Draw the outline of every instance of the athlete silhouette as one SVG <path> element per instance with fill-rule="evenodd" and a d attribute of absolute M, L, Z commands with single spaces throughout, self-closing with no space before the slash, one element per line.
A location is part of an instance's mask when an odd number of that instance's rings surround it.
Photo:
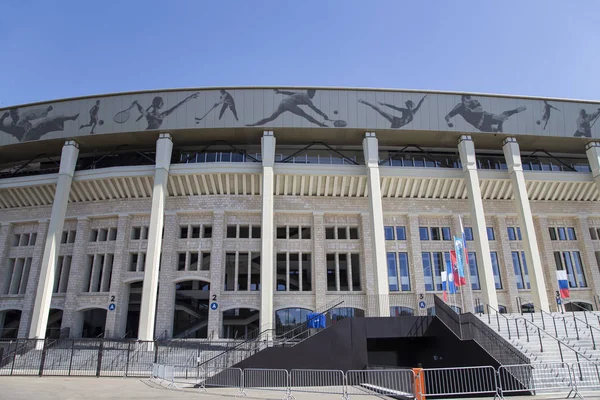
<path fill-rule="evenodd" d="M 477 129 L 483 132 L 502 132 L 503 124 L 509 117 L 515 114 L 526 110 L 526 106 L 521 106 L 514 109 L 505 111 L 499 115 L 484 111 L 479 101 L 472 99 L 470 95 L 461 95 L 461 103 L 459 103 L 444 117 L 449 127 L 453 127 L 453 124 L 449 120 L 456 115 L 461 115 L 466 121 Z"/>
<path fill-rule="evenodd" d="M 549 121 L 549 120 L 552 108 L 558 111 L 562 111 L 561 110 L 551 105 L 545 100 L 544 101 L 544 109 L 542 117 L 541 116 L 541 121 L 539 120 L 535 122 L 539 125 L 540 125 L 542 120 L 543 121 L 545 122 L 543 128 L 544 131 Z"/>
<path fill-rule="evenodd" d="M 397 117 L 383 110 L 377 106 L 370 103 L 362 99 L 359 99 L 358 102 L 366 105 L 372 108 L 376 111 L 391 123 L 391 128 L 395 129 L 400 128 L 406 125 L 412 121 L 415 115 L 418 111 L 423 102 L 427 95 L 424 95 L 415 108 L 414 104 L 411 100 L 405 101 L 406 108 L 398 107 L 390 104 L 384 103 L 379 102 L 380 105 L 388 107 L 402 113 L 402 117 Z"/>
<path fill-rule="evenodd" d="M 164 104 L 163 98 L 159 96 L 154 97 L 150 106 L 146 110 L 135 100 L 132 104 L 136 105 L 137 108 L 141 115 L 137 120 L 141 119 L 142 117 L 146 118 L 148 124 L 146 130 L 156 129 L 160 128 L 165 117 L 169 116 L 173 112 L 179 107 L 188 101 L 197 98 L 198 93 L 194 93 L 167 110 L 162 112 L 160 110 Z"/>
<path fill-rule="evenodd" d="M 220 95 L 220 100 L 217 104 L 223 104 L 220 111 L 219 116 L 219 120 L 221 119 L 228 107 L 231 110 L 237 122 L 238 118 L 234 100 L 230 93 L 224 90 L 220 90 L 221 96 Z"/>
<path fill-rule="evenodd" d="M 0 118 L 0 130 L 13 136 L 22 142 L 40 139 L 45 134 L 55 131 L 63 131 L 65 121 L 75 121 L 78 117 L 80 113 L 70 116 L 64 116 L 60 115 L 56 116 L 48 117 L 48 113 L 54 109 L 51 105 L 45 108 L 31 109 L 26 110 L 22 113 L 17 109 L 12 109 L 4 113 Z M 10 117 L 10 123 L 6 122 Z"/>
<path fill-rule="evenodd" d="M 277 90 L 276 88 L 275 93 L 287 96 L 280 103 L 277 108 L 270 117 L 265 118 L 253 124 L 247 124 L 247 126 L 260 126 L 272 121 L 282 114 L 287 111 L 304 118 L 308 120 L 308 121 L 321 127 L 328 127 L 327 125 L 318 121 L 298 106 L 302 105 L 306 105 L 326 120 L 330 120 L 325 113 L 324 113 L 315 106 L 312 101 L 316 91 L 315 89 L 309 89 L 306 93 L 300 92 L 296 92 Z"/>
<path fill-rule="evenodd" d="M 103 121 L 98 119 L 98 116 L 100 100 L 96 100 L 95 105 L 90 109 L 89 113 L 90 117 L 90 121 L 88 124 L 84 124 L 80 126 L 80 130 L 85 127 L 91 127 L 90 134 L 94 134 L 94 130 L 97 124 L 103 125 Z"/>
<path fill-rule="evenodd" d="M 588 114 L 584 109 L 580 109 L 580 115 L 576 122 L 577 126 L 577 130 L 574 134 L 575 137 L 591 137 L 591 129 L 596 120 L 600 115 L 600 107 L 595 113 Z"/>

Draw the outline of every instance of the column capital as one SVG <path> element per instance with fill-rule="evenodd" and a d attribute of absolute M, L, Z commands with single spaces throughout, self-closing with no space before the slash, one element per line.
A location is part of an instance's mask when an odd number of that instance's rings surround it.
<path fill-rule="evenodd" d="M 376 133 L 374 132 L 365 132 L 365 133 L 364 137 L 367 138 L 376 138 Z"/>
<path fill-rule="evenodd" d="M 379 158 L 378 141 L 375 135 L 375 132 L 366 132 L 362 144 L 365 162 L 367 167 L 379 167 Z"/>
<path fill-rule="evenodd" d="M 274 136 L 274 132 L 273 131 L 269 131 L 265 130 L 264 132 L 263 130 L 263 136 Z"/>
<path fill-rule="evenodd" d="M 588 150 L 592 148 L 600 147 L 600 142 L 596 141 L 591 142 L 587 143 L 585 149 Z"/>
<path fill-rule="evenodd" d="M 460 159 L 462 165 L 463 171 L 472 170 L 477 170 L 476 156 L 474 144 L 472 140 L 470 135 L 462 135 L 459 139 L 458 143 L 458 147 Z"/>
<path fill-rule="evenodd" d="M 172 141 L 172 135 L 170 133 L 164 132 L 166 133 L 160 133 L 158 139 L 159 140 L 163 139 L 167 139 Z"/>
<path fill-rule="evenodd" d="M 463 141 L 472 141 L 472 139 L 471 135 L 461 135 L 459 138 L 458 142 L 459 144 Z"/>
<path fill-rule="evenodd" d="M 503 140 L 503 146 L 504 146 L 509 143 L 517 143 L 517 139 L 514 137 L 508 137 Z"/>
<path fill-rule="evenodd" d="M 78 149 L 79 147 L 79 145 L 77 141 L 73 140 L 66 140 L 63 146 L 73 146 Z"/>
<path fill-rule="evenodd" d="M 273 167 L 274 163 L 276 144 L 276 139 L 272 131 L 264 131 L 261 140 L 261 153 L 262 163 L 263 167 Z"/>

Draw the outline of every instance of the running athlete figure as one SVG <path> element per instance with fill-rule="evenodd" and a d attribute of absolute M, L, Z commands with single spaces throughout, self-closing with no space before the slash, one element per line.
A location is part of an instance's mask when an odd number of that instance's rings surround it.
<path fill-rule="evenodd" d="M 515 109 L 505 111 L 500 114 L 495 114 L 483 111 L 483 109 L 479 101 L 472 99 L 470 95 L 461 95 L 461 103 L 459 103 L 444 117 L 449 128 L 454 126 L 449 120 L 457 114 L 462 116 L 466 121 L 477 129 L 482 132 L 502 132 L 503 124 L 510 116 L 526 110 L 526 106 L 520 106 Z"/>
<path fill-rule="evenodd" d="M 306 105 L 326 120 L 329 120 L 326 114 L 321 111 L 313 104 L 312 99 L 315 95 L 316 91 L 315 89 L 309 89 L 306 93 L 298 92 L 284 91 L 276 89 L 275 93 L 287 96 L 280 103 L 277 108 L 270 117 L 265 118 L 253 124 L 247 124 L 247 126 L 260 126 L 272 121 L 282 114 L 287 111 L 304 118 L 308 120 L 308 121 L 321 127 L 328 127 L 327 125 L 318 121 L 298 106 L 302 105 Z"/>
<path fill-rule="evenodd" d="M 98 119 L 98 116 L 100 100 L 96 100 L 95 105 L 90 109 L 89 113 L 90 117 L 90 121 L 88 124 L 84 124 L 80 126 L 80 130 L 85 127 L 91 127 L 90 134 L 94 134 L 94 130 L 97 124 L 102 125 L 103 125 L 103 121 Z"/>
<path fill-rule="evenodd" d="M 391 123 L 391 128 L 396 129 L 400 128 L 406 125 L 412 121 L 415 115 L 418 111 L 423 102 L 427 96 L 426 94 L 419 102 L 415 108 L 414 104 L 411 100 L 405 101 L 406 108 L 398 107 L 390 104 L 384 103 L 379 102 L 380 105 L 388 107 L 393 109 L 402 113 L 402 117 L 397 117 L 383 110 L 377 106 L 370 103 L 362 99 L 359 99 L 358 102 L 366 105 L 372 108 L 376 111 Z"/>
<path fill-rule="evenodd" d="M 72 116 L 57 116 L 47 117 L 48 113 L 54 109 L 51 105 L 43 109 L 34 109 L 26 110 L 22 113 L 17 109 L 12 109 L 4 113 L 0 118 L 0 130 L 13 136 L 22 142 L 40 139 L 45 134 L 56 131 L 64 131 L 64 122 L 77 120 L 79 113 Z M 6 124 L 4 123 L 10 116 L 10 123 Z"/>
<path fill-rule="evenodd" d="M 173 112 L 179 107 L 190 100 L 198 97 L 198 93 L 194 93 L 172 107 L 166 111 L 160 112 L 160 110 L 164 104 L 163 98 L 159 96 L 154 97 L 150 106 L 146 110 L 135 100 L 132 104 L 136 105 L 138 110 L 141 114 L 136 121 L 139 121 L 142 117 L 146 118 L 148 125 L 146 130 L 156 129 L 160 128 L 165 117 L 169 116 Z"/>
<path fill-rule="evenodd" d="M 580 136 L 588 137 L 592 137 L 591 133 L 591 129 L 596 120 L 600 115 L 600 108 L 594 113 L 589 114 L 583 109 L 580 110 L 580 115 L 576 122 L 577 126 L 577 130 L 574 134 L 575 137 L 582 137 Z"/>
<path fill-rule="evenodd" d="M 543 128 L 544 131 L 549 121 L 549 120 L 552 108 L 553 109 L 558 111 L 562 111 L 561 110 L 551 105 L 545 100 L 544 101 L 544 109 L 543 114 L 541 120 L 537 120 L 536 122 L 539 126 L 541 123 L 541 121 L 545 121 Z"/>

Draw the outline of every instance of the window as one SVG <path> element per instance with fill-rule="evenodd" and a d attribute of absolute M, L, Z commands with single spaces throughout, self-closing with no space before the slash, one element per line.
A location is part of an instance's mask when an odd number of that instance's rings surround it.
<path fill-rule="evenodd" d="M 210 252 L 182 252 L 178 253 L 177 264 L 177 271 L 210 271 Z"/>
<path fill-rule="evenodd" d="M 259 226 L 252 226 L 251 231 L 251 238 L 261 238 L 261 227 Z"/>
<path fill-rule="evenodd" d="M 429 231 L 427 227 L 419 227 L 419 230 L 420 240 L 424 241 L 429 240 Z"/>
<path fill-rule="evenodd" d="M 76 231 L 74 230 L 69 230 L 67 231 L 63 231 L 62 234 L 61 240 L 61 244 L 74 243 L 75 241 Z"/>
<path fill-rule="evenodd" d="M 111 241 L 115 241 L 117 238 L 117 228 L 109 228 L 108 235 L 108 240 Z"/>
<path fill-rule="evenodd" d="M 98 229 L 94 229 L 90 231 L 90 236 L 89 241 L 92 242 L 96 242 L 98 238 Z"/>
<path fill-rule="evenodd" d="M 360 266 L 359 254 L 354 253 L 350 254 L 342 253 L 332 253 L 326 255 L 327 281 L 327 291 L 361 291 Z"/>
<path fill-rule="evenodd" d="M 138 271 L 138 265 L 139 257 L 138 253 L 130 253 L 129 258 L 129 271 L 132 272 Z"/>
<path fill-rule="evenodd" d="M 474 239 L 473 235 L 473 231 L 471 227 L 465 227 L 464 230 L 464 237 L 465 241 L 473 241 Z"/>
<path fill-rule="evenodd" d="M 226 252 L 224 287 L 226 291 L 256 291 L 260 290 L 260 253 L 256 252 Z M 203 260 L 203 264 L 207 263 L 210 264 L 210 260 Z"/>
<path fill-rule="evenodd" d="M 390 291 L 411 291 L 408 262 L 408 254 L 404 252 L 399 253 L 389 252 L 387 254 L 388 278 Z"/>
<path fill-rule="evenodd" d="M 492 227 L 488 227 L 486 228 L 487 236 L 489 241 L 494 241 L 495 239 L 495 235 L 494 228 Z"/>
<path fill-rule="evenodd" d="M 552 227 L 549 227 L 549 234 L 552 241 L 558 240 L 557 239 L 556 228 Z"/>
<path fill-rule="evenodd" d="M 110 286 L 112 275 L 112 271 L 114 255 L 112 254 L 92 254 L 87 256 L 87 259 L 84 268 L 84 283 L 82 289 L 83 292 L 106 292 L 110 291 Z"/>
<path fill-rule="evenodd" d="M 481 289 L 480 285 L 478 269 L 476 254 L 473 252 L 469 252 L 468 255 L 469 272 L 470 272 L 472 290 L 479 290 Z"/>
<path fill-rule="evenodd" d="M 448 241 L 452 240 L 450 228 L 448 227 L 443 227 L 441 228 L 442 234 L 442 240 L 447 241 Z"/>
<path fill-rule="evenodd" d="M 515 277 L 516 277 L 517 289 L 530 289 L 530 282 L 529 280 L 525 254 L 524 252 L 513 251 L 511 252 Z"/>
<path fill-rule="evenodd" d="M 566 232 L 564 227 L 559 227 L 557 229 L 559 240 L 566 240 Z"/>
<path fill-rule="evenodd" d="M 424 273 L 425 283 L 425 291 L 441 291 L 442 289 L 441 271 L 443 263 L 442 252 L 435 252 L 431 253 L 427 252 L 422 252 L 422 260 Z"/>
<path fill-rule="evenodd" d="M 498 257 L 496 252 L 490 252 L 492 267 L 494 277 L 495 287 L 497 289 L 502 289 L 502 284 L 499 266 Z"/>
<path fill-rule="evenodd" d="M 282 227 L 277 227 L 276 232 L 276 239 L 311 239 L 311 227 L 303 226 L 280 226 Z"/>
<path fill-rule="evenodd" d="M 521 232 L 520 227 L 509 227 L 507 228 L 509 240 L 511 241 L 520 240 L 518 241 L 522 240 Z"/>
<path fill-rule="evenodd" d="M 597 229 L 594 227 L 590 227 L 589 230 L 591 239 L 594 240 L 598 240 L 598 236 Z"/>
<path fill-rule="evenodd" d="M 180 238 L 183 239 L 187 239 L 188 237 L 188 226 L 181 226 L 180 229 Z"/>
<path fill-rule="evenodd" d="M 310 291 L 312 286 L 311 280 L 312 274 L 311 254 L 305 253 L 278 253 L 276 257 L 276 273 L 277 277 L 276 286 L 276 291 Z"/>
<path fill-rule="evenodd" d="M 567 234 L 568 240 L 577 240 L 575 230 L 573 227 L 567 227 Z"/>
<path fill-rule="evenodd" d="M 355 240 L 359 239 L 358 227 L 349 227 L 326 227 L 325 231 L 326 235 L 326 239 L 348 240 L 347 239 Z"/>
<path fill-rule="evenodd" d="M 394 229 L 394 227 L 392 226 L 385 226 L 384 229 L 385 240 L 395 240 Z"/>
<path fill-rule="evenodd" d="M 430 236 L 432 241 L 437 241 L 441 240 L 440 229 L 437 227 L 431 227 L 430 230 L 431 235 Z"/>
<path fill-rule="evenodd" d="M 390 316 L 392 317 L 405 316 L 413 316 L 415 311 L 411 308 L 403 306 L 390 306 Z"/>
<path fill-rule="evenodd" d="M 148 238 L 148 227 L 146 226 L 135 226 L 137 227 L 132 227 L 131 238 L 131 240 L 147 240 Z M 186 236 L 187 238 L 187 234 L 186 232 Z"/>
<path fill-rule="evenodd" d="M 30 273 L 32 258 L 28 257 L 26 258 L 12 258 L 8 259 L 8 267 L 5 272 L 4 277 L 4 282 L 2 290 L 2 294 L 15 295 L 25 294 L 27 286 L 29 274 Z"/>
<path fill-rule="evenodd" d="M 554 256 L 557 270 L 566 270 L 570 288 L 575 288 L 579 287 L 582 288 L 587 287 L 587 284 L 579 251 L 555 251 Z"/>
<path fill-rule="evenodd" d="M 201 227 L 199 226 L 191 226 L 191 237 L 192 239 L 196 239 L 200 238 Z"/>
<path fill-rule="evenodd" d="M 36 242 L 37 238 L 37 233 L 33 232 L 35 233 L 27 233 L 17 234 L 13 235 L 12 245 L 15 246 L 34 246 Z"/>
<path fill-rule="evenodd" d="M 57 260 L 54 282 L 53 289 L 53 293 L 66 293 L 67 289 L 71 263 L 71 256 L 59 256 Z"/>
<path fill-rule="evenodd" d="M 397 226 L 396 229 L 396 240 L 406 240 L 406 230 L 404 226 Z"/>
<path fill-rule="evenodd" d="M 239 238 L 243 238 L 245 239 L 250 238 L 250 228 L 249 226 L 241 225 L 239 227 L 238 235 Z"/>
<path fill-rule="evenodd" d="M 237 236 L 237 226 L 235 225 L 228 225 L 227 228 L 226 232 L 227 234 L 227 238 L 236 238 Z"/>
<path fill-rule="evenodd" d="M 210 225 L 204 225 L 203 228 L 203 238 L 212 238 L 212 226 Z"/>

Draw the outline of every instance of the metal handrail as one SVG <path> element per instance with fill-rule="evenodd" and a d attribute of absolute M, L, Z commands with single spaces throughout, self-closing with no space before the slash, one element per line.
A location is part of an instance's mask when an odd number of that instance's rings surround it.
<path fill-rule="evenodd" d="M 540 315 L 542 316 L 542 326 L 545 331 L 546 329 L 545 324 L 544 315 L 546 315 L 552 318 L 554 328 L 556 337 L 558 337 L 558 332 L 556 324 L 556 320 L 562 318 L 556 317 L 540 308 L 535 306 L 536 305 L 532 302 L 528 302 L 527 304 L 532 304 L 534 311 L 536 310 L 540 311 Z M 565 334 L 565 335 L 568 339 L 568 332 L 565 320 L 562 317 Z M 534 317 L 533 319 L 534 313 L 531 313 L 531 319 L 533 323 Z M 517 299 L 528 301 L 527 300 L 520 297 L 517 297 Z M 577 332 L 577 338 L 579 341 L 578 330 Z M 523 315 L 522 312 L 521 315 Z"/>
<path fill-rule="evenodd" d="M 496 312 L 496 317 L 497 321 L 498 331 L 500 331 L 500 328 L 499 315 L 503 317 L 506 321 L 509 338 L 510 341 L 512 339 L 510 327 L 510 321 L 511 319 L 506 316 L 502 313 L 501 313 L 497 310 L 488 304 L 484 303 L 486 305 L 488 313 L 488 322 L 491 326 L 491 314 L 489 311 L 490 309 Z M 517 334 L 518 332 L 518 327 L 517 329 Z"/>
<path fill-rule="evenodd" d="M 579 358 L 580 356 L 589 361 L 594 361 L 586 356 L 580 353 L 569 345 L 563 342 L 546 331 L 534 323 L 529 321 L 523 317 L 519 317 L 514 319 L 516 324 L 520 320 L 524 321 L 525 325 L 525 329 L 527 336 L 527 342 L 529 342 L 529 335 L 527 327 L 527 323 L 531 325 L 538 330 L 538 337 L 540 344 L 540 352 L 544 353 L 543 352 L 543 345 L 541 337 L 541 332 L 545 333 L 548 336 L 556 341 L 557 341 L 561 358 L 561 362 L 564 362 L 564 359 L 562 350 L 561 345 L 564 346 L 574 352 L 576 356 L 577 362 L 578 363 L 580 362 Z"/>
<path fill-rule="evenodd" d="M 584 316 L 587 324 L 589 325 L 587 314 L 591 312 L 590 311 L 584 308 L 575 302 L 569 302 L 568 304 L 572 305 L 570 306 L 575 306 L 577 307 L 584 312 Z M 595 314 L 591 314 L 597 317 L 599 325 L 600 325 L 600 316 Z M 573 317 L 574 315 L 574 311 L 572 308 L 571 312 L 573 313 Z M 564 315 L 564 310 L 562 312 Z"/>

